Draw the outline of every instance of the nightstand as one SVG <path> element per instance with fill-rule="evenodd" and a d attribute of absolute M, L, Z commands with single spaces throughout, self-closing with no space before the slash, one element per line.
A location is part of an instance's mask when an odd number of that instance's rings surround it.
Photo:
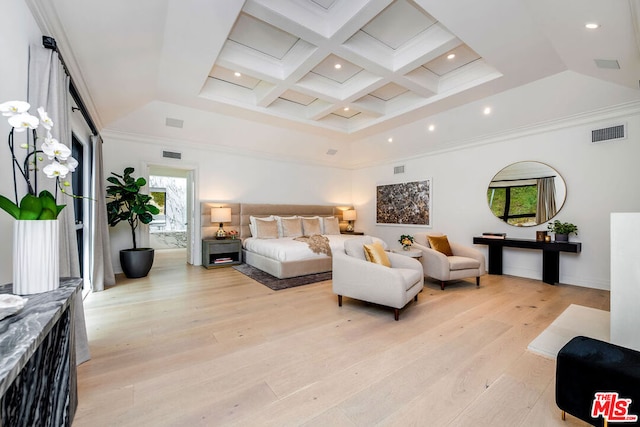
<path fill-rule="evenodd" d="M 202 266 L 208 269 L 240 264 L 242 260 L 241 258 L 242 245 L 240 239 L 202 239 Z"/>
<path fill-rule="evenodd" d="M 355 231 L 351 232 L 345 231 L 341 231 L 341 234 L 350 235 L 364 235 L 364 232 L 359 232 Z"/>

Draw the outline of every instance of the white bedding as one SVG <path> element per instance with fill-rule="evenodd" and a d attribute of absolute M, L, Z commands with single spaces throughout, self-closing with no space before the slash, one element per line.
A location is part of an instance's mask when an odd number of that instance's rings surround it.
<path fill-rule="evenodd" d="M 297 241 L 292 238 L 264 239 L 253 238 L 248 238 L 243 241 L 243 247 L 247 250 L 272 259 L 283 262 L 290 261 L 297 261 L 316 258 L 328 258 L 323 254 L 317 254 L 311 251 L 307 243 Z M 324 235 L 328 238 L 332 252 L 338 250 L 344 250 L 344 241 L 355 237 L 351 235 L 335 235 Z M 383 241 L 375 237 L 372 237 L 374 241 L 380 241 L 385 248 L 387 246 Z"/>

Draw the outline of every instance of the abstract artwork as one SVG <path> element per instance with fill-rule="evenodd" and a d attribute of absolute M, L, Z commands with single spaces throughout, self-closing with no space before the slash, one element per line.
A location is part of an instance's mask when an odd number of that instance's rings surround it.
<path fill-rule="evenodd" d="M 426 180 L 395 184 L 381 185 L 377 186 L 376 197 L 376 224 L 395 224 L 412 225 L 431 226 L 431 193 L 432 187 L 431 178 Z"/>

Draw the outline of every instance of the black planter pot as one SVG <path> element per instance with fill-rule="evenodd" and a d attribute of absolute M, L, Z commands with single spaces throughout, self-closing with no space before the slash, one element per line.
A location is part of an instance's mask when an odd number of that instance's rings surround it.
<path fill-rule="evenodd" d="M 562 234 L 556 233 L 555 236 L 554 240 L 557 242 L 568 242 L 569 239 L 568 234 Z"/>
<path fill-rule="evenodd" d="M 153 264 L 154 256 L 154 249 L 150 248 L 139 248 L 135 249 L 126 249 L 120 251 L 120 261 L 123 272 L 127 278 L 139 278 L 147 276 Z"/>

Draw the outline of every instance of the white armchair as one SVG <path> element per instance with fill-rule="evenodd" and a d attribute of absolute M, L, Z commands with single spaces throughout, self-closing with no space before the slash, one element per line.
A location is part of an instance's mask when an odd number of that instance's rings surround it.
<path fill-rule="evenodd" d="M 441 282 L 441 289 L 444 290 L 447 281 L 475 277 L 477 286 L 480 286 L 480 276 L 486 274 L 484 254 L 475 248 L 448 241 L 454 256 L 447 256 L 442 253 L 431 248 L 427 237 L 427 233 L 417 233 L 414 237 L 414 244 L 411 246 L 422 251 L 422 256 L 421 261 L 424 271 L 425 276 L 433 278 Z M 436 235 L 442 236 L 441 234 L 428 233 L 433 236 Z"/>
<path fill-rule="evenodd" d="M 361 300 L 394 308 L 394 317 L 397 322 L 399 318 L 399 311 L 413 299 L 417 302 L 417 294 L 423 289 L 424 275 L 422 265 L 416 260 L 405 256 L 392 253 L 386 253 L 392 265 L 388 267 L 367 261 L 364 254 L 364 244 L 371 244 L 374 240 L 369 236 L 363 236 L 345 241 L 345 251 L 334 251 L 332 259 L 332 274 L 333 292 L 338 295 L 338 305 L 342 306 L 343 296 Z"/>

